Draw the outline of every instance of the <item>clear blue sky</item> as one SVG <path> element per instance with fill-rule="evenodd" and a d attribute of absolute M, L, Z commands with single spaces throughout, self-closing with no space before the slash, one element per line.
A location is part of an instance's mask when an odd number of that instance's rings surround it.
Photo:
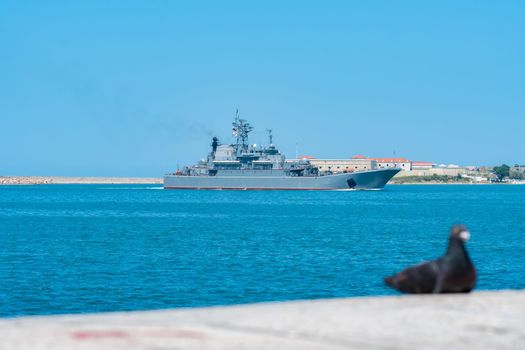
<path fill-rule="evenodd" d="M 298 141 L 300 154 L 334 158 L 362 154 L 378 157 L 396 154 L 410 159 L 468 165 L 476 164 L 525 163 L 525 1 L 265 1 L 211 2 L 198 1 L 5 1 L 0 1 L 0 175 L 50 175 L 157 176 L 206 156 L 213 134 L 225 142 L 231 141 L 231 123 L 236 109 L 255 126 L 252 143 L 265 142 L 264 128 L 274 128 L 274 142 L 291 158 Z"/>

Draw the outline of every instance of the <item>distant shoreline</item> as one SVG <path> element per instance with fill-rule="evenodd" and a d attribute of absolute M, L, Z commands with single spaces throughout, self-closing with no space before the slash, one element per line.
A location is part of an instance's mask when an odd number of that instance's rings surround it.
<path fill-rule="evenodd" d="M 52 176 L 0 176 L 0 185 L 37 185 L 60 184 L 159 184 L 163 185 L 163 179 L 161 178 L 124 177 L 74 177 Z M 485 182 L 481 183 L 471 182 L 434 182 L 430 181 L 420 182 L 404 182 L 400 183 L 395 181 L 395 178 L 394 181 L 388 183 L 388 185 L 499 185 L 524 185 L 525 183 L 489 183 Z"/>
<path fill-rule="evenodd" d="M 525 185 L 525 183 L 520 183 L 498 182 L 408 182 L 398 183 L 392 182 L 394 183 L 389 183 L 386 185 L 394 185 L 398 186 L 409 185 L 423 185 L 421 186 L 428 185 L 469 185 L 467 186 L 473 185 L 478 186 L 491 185 L 489 186 L 498 185 Z"/>
<path fill-rule="evenodd" d="M 450 182 L 446 183 L 440 182 L 406 182 L 400 183 L 393 182 L 387 184 L 390 185 L 442 185 L 525 185 L 525 183 L 519 183 L 499 182 L 490 183 L 488 182 Z"/>
<path fill-rule="evenodd" d="M 0 176 L 0 185 L 35 185 L 58 184 L 162 184 L 163 182 L 162 178 L 151 178 L 129 177 L 73 177 L 51 176 Z"/>

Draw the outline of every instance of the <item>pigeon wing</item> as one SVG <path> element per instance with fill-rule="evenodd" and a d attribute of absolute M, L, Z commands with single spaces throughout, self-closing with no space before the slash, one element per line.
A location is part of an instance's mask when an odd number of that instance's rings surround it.
<path fill-rule="evenodd" d="M 395 275 L 385 278 L 385 283 L 393 288 L 405 293 L 433 293 L 438 283 L 441 279 L 438 261 L 431 261 L 410 267 L 402 271 Z"/>
<path fill-rule="evenodd" d="M 445 262 L 442 267 L 444 274 L 442 290 L 443 293 L 456 293 L 461 292 L 465 293 L 469 292 L 474 288 L 476 279 L 476 271 L 473 265 L 468 261 L 462 262 L 453 261 L 451 262 Z"/>

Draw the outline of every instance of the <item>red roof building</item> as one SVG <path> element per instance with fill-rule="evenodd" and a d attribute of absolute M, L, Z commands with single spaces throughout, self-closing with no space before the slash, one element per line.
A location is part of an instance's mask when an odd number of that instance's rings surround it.
<path fill-rule="evenodd" d="M 379 163 L 407 163 L 411 162 L 407 159 L 405 158 L 371 158 L 369 159 L 375 160 Z"/>
<path fill-rule="evenodd" d="M 403 170 L 410 171 L 412 168 L 411 161 L 405 158 L 370 158 L 371 160 L 375 160 L 377 163 L 377 167 L 381 169 L 382 168 L 400 168 Z"/>

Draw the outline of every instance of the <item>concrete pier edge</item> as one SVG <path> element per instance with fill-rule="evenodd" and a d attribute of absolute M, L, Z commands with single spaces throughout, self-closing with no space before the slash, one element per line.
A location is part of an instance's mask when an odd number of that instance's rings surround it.
<path fill-rule="evenodd" d="M 243 305 L 199 308 L 48 316 L 20 317 L 0 319 L 0 349 L 284 349 L 525 349 L 525 291 L 483 291 L 469 294 L 367 297 L 264 303 Z"/>

